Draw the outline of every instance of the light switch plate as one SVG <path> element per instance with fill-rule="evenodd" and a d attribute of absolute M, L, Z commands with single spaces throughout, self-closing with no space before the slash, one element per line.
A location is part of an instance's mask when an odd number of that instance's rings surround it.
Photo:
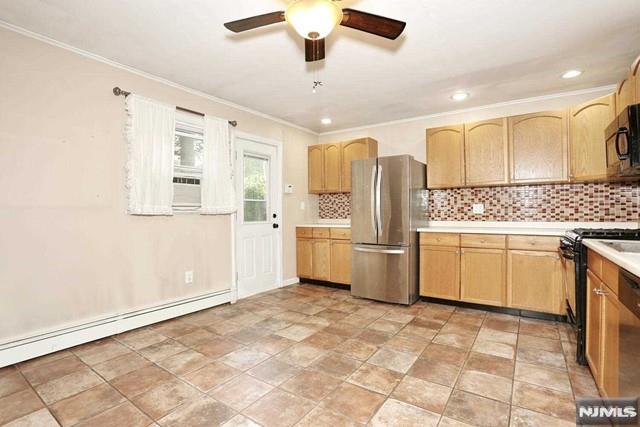
<path fill-rule="evenodd" d="M 483 214 L 485 210 L 484 208 L 484 204 L 480 203 L 476 204 L 473 204 L 472 209 L 473 213 L 476 214 Z"/>
<path fill-rule="evenodd" d="M 193 270 L 188 270 L 190 271 L 185 271 L 185 284 L 192 284 L 193 282 Z"/>

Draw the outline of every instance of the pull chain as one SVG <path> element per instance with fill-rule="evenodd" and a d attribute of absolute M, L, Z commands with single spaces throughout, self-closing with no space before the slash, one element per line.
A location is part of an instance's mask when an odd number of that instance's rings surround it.
<path fill-rule="evenodd" d="M 318 89 L 323 86 L 323 82 L 320 79 L 319 72 L 319 68 L 316 64 L 314 67 L 313 76 L 313 83 L 312 92 L 313 94 L 317 93 Z"/>

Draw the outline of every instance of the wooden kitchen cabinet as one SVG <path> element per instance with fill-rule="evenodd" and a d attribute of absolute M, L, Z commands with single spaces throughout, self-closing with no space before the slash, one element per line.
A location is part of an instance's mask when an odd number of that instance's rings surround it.
<path fill-rule="evenodd" d="M 330 240 L 326 239 L 314 239 L 312 242 L 312 279 L 330 281 L 330 268 L 331 253 Z"/>
<path fill-rule="evenodd" d="M 464 136 L 465 182 L 467 186 L 496 184 L 508 184 L 508 127 L 506 118 L 499 118 L 464 125 Z"/>
<path fill-rule="evenodd" d="M 601 383 L 600 388 L 604 395 L 608 397 L 618 397 L 619 375 L 619 334 L 620 312 L 620 304 L 616 295 L 606 284 L 603 288 L 604 295 L 601 296 L 601 323 L 602 327 L 601 334 Z"/>
<path fill-rule="evenodd" d="M 600 340 L 602 327 L 601 312 L 601 300 L 598 294 L 603 286 L 601 282 L 591 270 L 587 270 L 587 302 L 586 325 L 586 358 L 592 372 L 593 376 L 597 383 L 600 382 L 600 375 L 601 357 L 600 359 L 601 345 Z"/>
<path fill-rule="evenodd" d="M 571 109 L 569 115 L 569 138 L 571 171 L 570 178 L 574 181 L 599 180 L 607 177 L 607 159 L 606 128 L 616 119 L 615 94 L 611 94 L 582 104 Z"/>
<path fill-rule="evenodd" d="M 434 246 L 420 246 L 420 271 L 419 275 L 420 291 L 420 295 L 425 296 L 454 300 L 460 300 L 460 247 Z"/>
<path fill-rule="evenodd" d="M 555 314 L 564 314 L 563 299 L 562 267 L 560 257 L 557 252 L 551 252 L 520 250 L 508 250 L 507 255 L 507 303 L 508 307 Z"/>
<path fill-rule="evenodd" d="M 506 274 L 505 250 L 497 249 L 462 248 L 461 253 L 460 299 L 463 301 L 498 306 L 505 306 L 505 280 Z"/>
<path fill-rule="evenodd" d="M 509 118 L 509 147 L 511 171 L 510 176 L 512 183 L 553 182 L 560 182 L 568 180 L 568 143 L 567 139 L 568 129 L 566 110 L 559 110 L 522 115 Z"/>
<path fill-rule="evenodd" d="M 322 145 L 314 145 L 308 147 L 308 189 L 309 193 L 321 193 L 324 189 L 324 151 Z"/>
<path fill-rule="evenodd" d="M 342 192 L 351 192 L 351 161 L 378 157 L 378 146 L 377 141 L 371 138 L 360 138 L 350 141 L 341 142 L 341 170 Z"/>
<path fill-rule="evenodd" d="M 331 240 L 330 269 L 330 281 L 334 283 L 346 284 L 350 284 L 351 280 L 351 242 L 347 240 Z"/>
<path fill-rule="evenodd" d="M 625 79 L 618 83 L 616 90 L 616 114 L 618 117 L 618 126 L 621 127 L 626 125 L 628 121 L 628 117 L 624 113 L 626 107 L 635 103 L 637 79 L 631 70 L 625 78 Z"/>
<path fill-rule="evenodd" d="M 444 188 L 459 187 L 465 185 L 464 168 L 464 129 L 463 125 L 458 125 L 429 129 L 427 131 L 427 176 L 427 182 L 428 188 Z"/>
<path fill-rule="evenodd" d="M 297 273 L 298 277 L 303 278 L 312 278 L 313 273 L 312 264 L 312 244 L 313 240 L 304 238 L 298 238 L 296 242 L 296 257 Z"/>
<path fill-rule="evenodd" d="M 342 164 L 341 159 L 342 156 L 341 151 L 341 146 L 339 143 L 323 144 L 324 170 L 323 172 L 324 178 L 323 192 L 336 193 L 342 191 L 341 182 L 341 175 L 342 177 L 341 168 Z"/>

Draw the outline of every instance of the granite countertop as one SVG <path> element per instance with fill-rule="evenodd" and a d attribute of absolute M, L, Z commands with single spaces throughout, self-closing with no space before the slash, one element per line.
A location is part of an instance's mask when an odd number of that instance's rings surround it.
<path fill-rule="evenodd" d="M 583 244 L 622 268 L 637 276 L 640 276 L 640 253 L 629 253 L 621 252 L 607 245 L 606 242 L 628 242 L 630 241 L 610 240 L 588 239 L 583 239 Z"/>
<path fill-rule="evenodd" d="M 429 223 L 427 227 L 418 228 L 418 232 L 459 233 L 478 234 L 527 235 L 550 236 L 560 236 L 564 235 L 566 231 L 577 228 L 638 228 L 638 223 L 615 223 L 593 222 L 483 222 L 463 221 L 459 222 L 449 221 L 435 221 Z"/>

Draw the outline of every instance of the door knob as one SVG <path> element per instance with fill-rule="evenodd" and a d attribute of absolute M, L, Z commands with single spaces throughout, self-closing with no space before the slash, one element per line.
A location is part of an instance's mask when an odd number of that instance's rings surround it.
<path fill-rule="evenodd" d="M 272 227 L 275 229 L 278 229 L 279 228 L 279 224 L 275 223 L 273 225 L 272 223 Z"/>

